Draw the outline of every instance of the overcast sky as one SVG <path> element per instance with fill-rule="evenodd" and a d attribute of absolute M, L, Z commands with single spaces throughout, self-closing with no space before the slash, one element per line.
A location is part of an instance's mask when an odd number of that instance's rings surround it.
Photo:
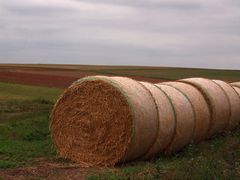
<path fill-rule="evenodd" d="M 91 64 L 105 64 L 171 66 L 194 67 L 221 68 L 240 69 L 240 0 L 0 0 L 0 63 L 58 63 Z"/>

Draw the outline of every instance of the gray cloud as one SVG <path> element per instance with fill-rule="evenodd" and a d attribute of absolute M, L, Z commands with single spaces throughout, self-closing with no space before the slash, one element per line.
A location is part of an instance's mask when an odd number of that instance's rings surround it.
<path fill-rule="evenodd" d="M 10 13 L 22 16 L 27 16 L 42 15 L 47 16 L 45 15 L 57 14 L 68 13 L 72 11 L 72 9 L 70 8 L 64 8 L 54 7 L 42 6 L 44 7 L 30 6 L 9 5 L 4 8 Z"/>
<path fill-rule="evenodd" d="M 22 1 L 12 0 L 0 2 L 0 62 L 9 63 L 9 62 L 20 63 L 52 63 L 119 64 L 144 65 L 202 67 L 215 68 L 229 68 L 240 69 L 240 8 L 238 0 L 215 0 L 211 1 L 203 0 L 198 0 L 194 1 L 188 0 L 124 0 L 120 1 L 116 0 L 49 0 L 24 0 Z"/>
<path fill-rule="evenodd" d="M 186 2 L 182 1 L 183 2 L 177 1 L 163 1 L 147 0 L 149 1 L 143 0 L 130 0 L 132 1 L 126 0 L 120 0 L 122 1 L 116 0 L 105 0 L 101 1 L 97 0 L 76 0 L 74 1 L 81 2 L 85 2 L 100 3 L 105 3 L 115 5 L 119 5 L 135 7 L 150 8 L 162 10 L 173 10 L 182 11 L 193 10 L 197 10 L 201 8 L 202 7 L 200 3 L 194 2 L 189 2 L 191 1 Z"/>

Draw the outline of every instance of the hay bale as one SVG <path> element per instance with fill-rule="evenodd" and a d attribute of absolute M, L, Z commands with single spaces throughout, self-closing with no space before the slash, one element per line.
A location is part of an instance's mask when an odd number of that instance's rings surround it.
<path fill-rule="evenodd" d="M 234 86 L 232 86 L 239 96 L 240 98 L 240 87 Z M 239 123 L 238 126 L 239 128 Z M 240 119 L 240 116 L 239 117 Z M 240 120 L 239 121 L 240 123 Z"/>
<path fill-rule="evenodd" d="M 139 82 L 143 85 L 150 91 L 157 105 L 158 111 L 158 118 L 159 122 L 158 127 L 158 133 L 157 138 L 155 142 L 148 152 L 144 157 L 144 159 L 148 159 L 152 157 L 156 156 L 163 152 L 170 143 L 174 135 L 176 123 L 175 114 L 172 103 L 171 102 L 167 95 L 159 88 L 153 84 L 145 82 Z"/>
<path fill-rule="evenodd" d="M 240 87 L 231 86 L 234 88 L 234 89 L 238 94 L 240 97 Z"/>
<path fill-rule="evenodd" d="M 198 91 L 198 89 L 188 84 L 181 82 L 168 82 L 162 84 L 166 84 L 176 88 L 184 94 L 188 98 L 192 105 L 194 111 L 195 117 L 195 126 L 193 136 L 193 142 L 196 143 L 197 143 L 203 140 L 207 137 L 207 135 L 210 125 L 210 111 L 208 108 L 207 102 L 206 101 L 202 94 Z"/>
<path fill-rule="evenodd" d="M 234 86 L 240 88 L 240 82 L 235 82 L 230 84 L 232 85 L 230 86 Z"/>
<path fill-rule="evenodd" d="M 230 115 L 230 106 L 228 98 L 226 94 L 222 88 L 218 84 L 211 80 L 203 78 L 191 78 L 187 79 L 184 79 L 179 81 L 187 83 L 197 88 L 203 94 L 205 98 L 208 103 L 209 109 L 211 113 L 211 115 L 210 128 L 208 133 L 208 137 L 215 135 L 224 131 L 228 124 L 229 119 Z"/>
<path fill-rule="evenodd" d="M 153 98 L 148 90 L 138 82 L 128 78 L 95 76 L 81 79 L 73 84 L 65 90 L 55 105 L 52 112 L 50 128 L 51 132 L 52 140 L 62 158 L 63 157 L 88 166 L 96 165 L 107 166 L 113 165 L 120 161 L 126 161 L 135 159 L 141 157 L 147 152 L 154 142 L 156 138 L 157 134 L 158 121 L 157 112 Z"/>
<path fill-rule="evenodd" d="M 194 127 L 194 122 L 195 122 L 193 109 L 190 102 L 189 101 L 184 94 L 183 94 L 179 91 L 177 89 L 165 84 L 155 84 L 162 90 L 163 90 L 170 99 L 172 103 L 174 110 L 176 118 L 176 126 L 174 135 L 172 140 L 168 147 L 166 148 L 165 153 L 168 154 L 179 151 L 179 150 L 190 142 L 192 138 Z"/>
<path fill-rule="evenodd" d="M 240 97 L 240 82 L 236 82 L 234 83 L 230 83 L 230 84 L 239 95 Z"/>
<path fill-rule="evenodd" d="M 226 93 L 230 104 L 230 116 L 229 123 L 226 129 L 227 130 L 231 130 L 235 128 L 236 128 L 239 123 L 240 119 L 240 98 L 238 94 L 232 86 L 227 83 L 223 81 L 217 80 L 212 80 L 215 82 L 220 86 L 221 86 Z"/>

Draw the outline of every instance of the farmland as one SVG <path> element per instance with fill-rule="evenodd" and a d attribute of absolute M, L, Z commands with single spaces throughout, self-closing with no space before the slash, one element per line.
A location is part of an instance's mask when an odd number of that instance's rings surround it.
<path fill-rule="evenodd" d="M 128 76 L 140 80 L 154 82 L 159 82 L 195 76 L 208 77 L 214 79 L 220 79 L 231 82 L 236 81 L 240 81 L 240 71 L 173 68 L 139 67 L 84 66 L 64 65 L 0 65 L 0 175 L 3 179 L 16 178 L 36 178 L 63 179 L 67 177 L 78 179 L 85 177 L 89 179 L 133 179 L 137 178 L 156 179 L 162 178 L 171 179 L 238 179 L 240 175 L 240 132 L 236 130 L 224 136 L 219 136 L 198 145 L 191 145 L 185 148 L 180 152 L 172 156 L 166 157 L 159 157 L 146 162 L 142 161 L 125 164 L 120 164 L 114 168 L 103 169 L 85 168 L 78 167 L 78 165 L 58 157 L 56 151 L 51 142 L 49 128 L 49 117 L 52 108 L 58 96 L 62 93 L 64 88 L 71 84 L 76 79 L 89 75 L 94 75 L 99 74 Z"/>
<path fill-rule="evenodd" d="M 43 86 L 52 87 L 62 88 L 66 87 L 76 80 L 82 77 L 90 75 L 95 75 L 100 74 L 100 75 L 123 76 L 127 76 L 139 80 L 152 82 L 156 83 L 159 82 L 191 77 L 205 77 L 213 79 L 219 79 L 224 80 L 229 82 L 240 81 L 240 71 L 234 70 L 222 70 L 200 69 L 175 68 L 159 67 L 148 67 L 126 66 L 99 66 L 75 65 L 77 66 L 71 65 L 23 65 L 5 64 L 0 66 L 0 81 L 5 82 L 19 83 L 22 84 Z"/>

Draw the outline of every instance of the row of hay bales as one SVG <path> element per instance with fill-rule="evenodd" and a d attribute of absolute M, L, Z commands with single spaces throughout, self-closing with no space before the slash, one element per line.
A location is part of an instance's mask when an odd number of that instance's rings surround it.
<path fill-rule="evenodd" d="M 61 156 L 86 166 L 111 166 L 117 163 L 135 160 L 146 160 L 162 154 L 170 154 L 179 151 L 186 145 L 192 143 L 197 143 L 221 133 L 231 130 L 237 127 L 240 121 L 240 83 L 229 84 L 219 80 L 212 80 L 201 78 L 194 78 L 184 79 L 174 82 L 166 82 L 157 84 L 153 84 L 146 82 L 140 82 L 129 78 L 123 77 L 91 76 L 83 78 L 74 83 L 68 88 L 63 93 L 53 108 L 50 127 L 52 140 L 58 151 Z"/>

